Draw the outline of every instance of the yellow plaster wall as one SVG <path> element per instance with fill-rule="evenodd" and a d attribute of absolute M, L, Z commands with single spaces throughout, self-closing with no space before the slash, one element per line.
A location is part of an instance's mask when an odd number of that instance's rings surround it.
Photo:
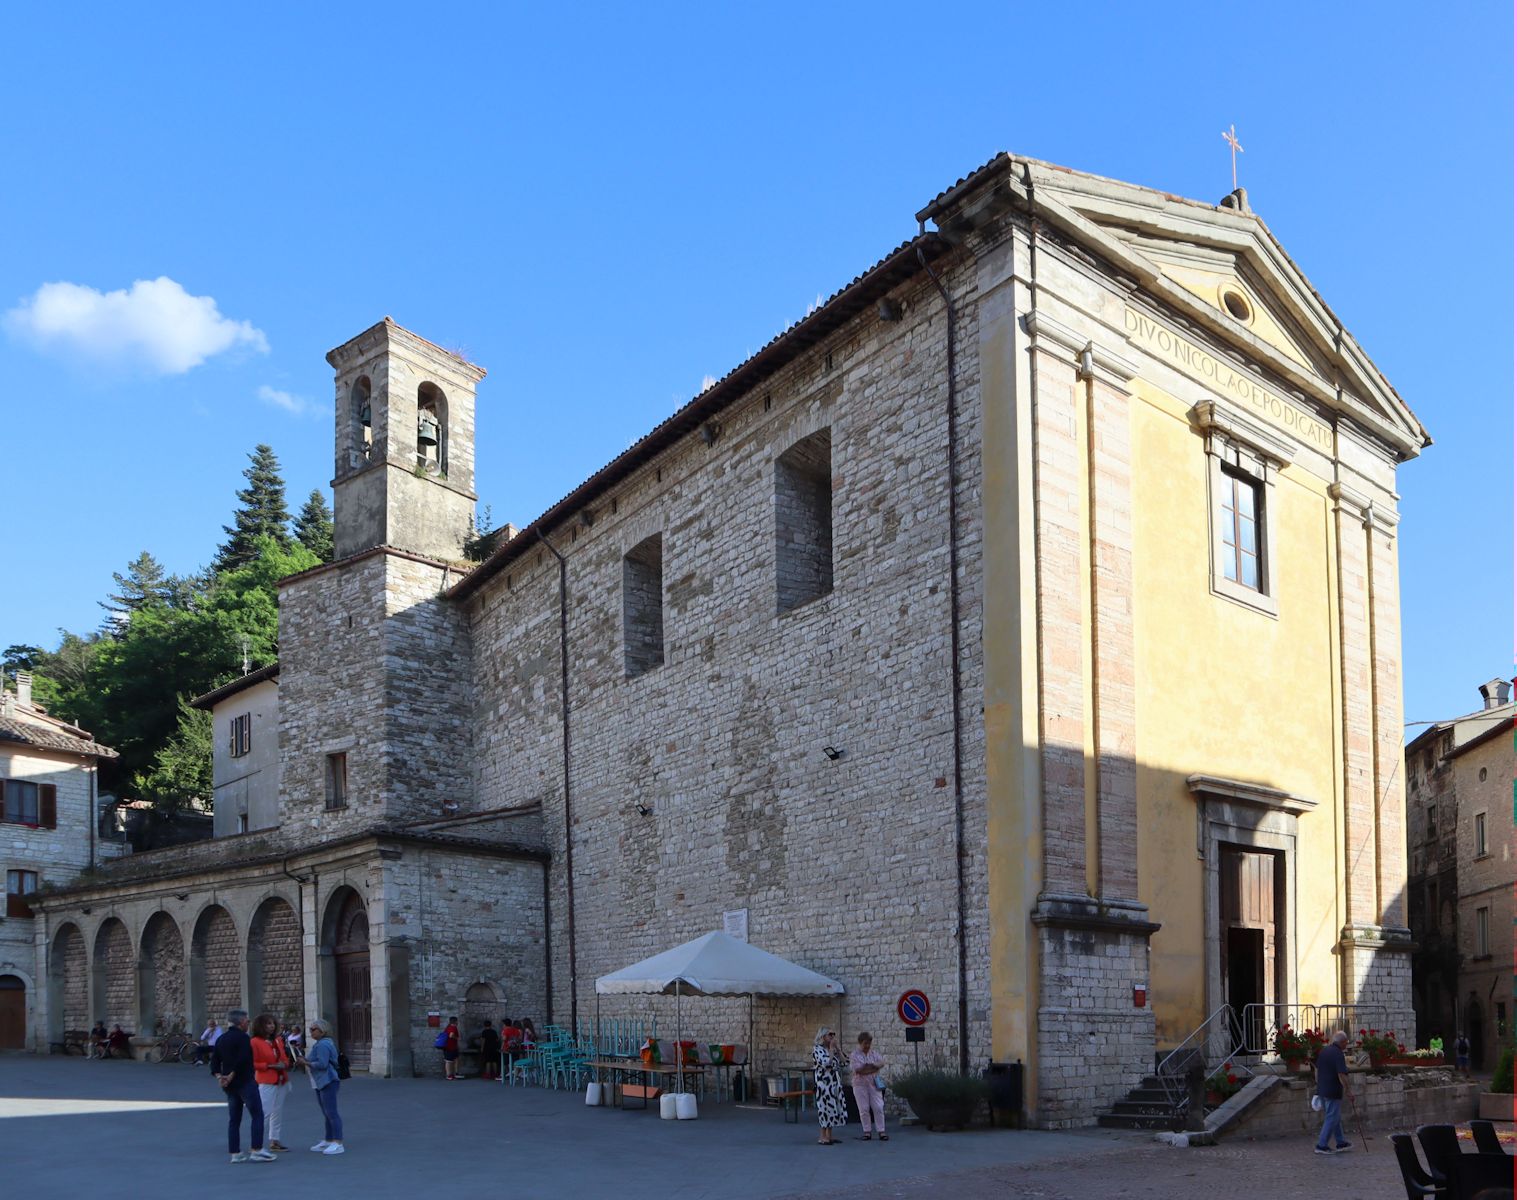
<path fill-rule="evenodd" d="M 1340 926 L 1338 690 L 1335 567 L 1326 484 L 1297 466 L 1286 467 L 1273 490 L 1278 620 L 1214 595 L 1210 591 L 1207 461 L 1201 436 L 1189 426 L 1186 405 L 1139 379 L 1133 406 L 1133 493 L 1139 893 L 1162 928 L 1152 939 L 1151 984 L 1159 1047 L 1173 1046 L 1206 1018 L 1203 864 L 1197 852 L 1196 804 L 1184 781 L 1196 772 L 1265 784 L 1315 799 L 1319 807 L 1300 817 L 1296 877 L 1297 997 L 1306 1003 L 1337 1000 L 1336 937 Z"/>

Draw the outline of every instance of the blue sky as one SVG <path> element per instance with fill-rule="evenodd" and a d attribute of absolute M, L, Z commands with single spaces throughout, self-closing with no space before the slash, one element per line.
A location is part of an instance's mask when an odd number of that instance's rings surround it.
<path fill-rule="evenodd" d="M 0 313 L 28 302 L 57 336 L 0 331 L 7 394 L 4 557 L 12 577 L 0 603 L 0 641 L 55 644 L 57 627 L 94 628 L 112 573 L 145 548 L 176 572 L 196 569 L 214 554 L 251 446 L 268 441 L 282 459 L 293 503 L 330 480 L 332 384 L 323 353 L 386 314 L 489 368 L 480 394 L 478 491 L 497 521 L 526 522 L 683 402 L 916 229 L 912 214 L 939 190 L 1001 148 L 1210 201 L 1230 188 L 1223 128 L 1236 122 L 1250 201 L 1433 433 L 1438 444 L 1400 473 L 1407 719 L 1442 717 L 1477 706 L 1476 684 L 1511 669 L 1512 95 L 1510 6 L 1317 5 L 729 5 L 584 7 L 381 3 L 318 5 L 23 6 L 10 11 L 0 73 Z"/>

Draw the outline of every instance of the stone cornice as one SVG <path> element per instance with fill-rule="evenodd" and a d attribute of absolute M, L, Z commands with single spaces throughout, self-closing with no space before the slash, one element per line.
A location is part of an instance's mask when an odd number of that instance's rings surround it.
<path fill-rule="evenodd" d="M 1296 448 L 1293 443 L 1279 436 L 1229 402 L 1212 398 L 1194 404 L 1190 412 L 1192 420 L 1208 437 L 1219 436 L 1227 440 L 1247 447 L 1267 459 L 1278 468 L 1289 464 L 1294 458 Z"/>
<path fill-rule="evenodd" d="M 1194 794 L 1202 796 L 1215 796 L 1294 815 L 1310 812 L 1318 806 L 1318 802 L 1310 798 L 1260 784 L 1195 773 L 1187 778 L 1188 789 Z"/>
<path fill-rule="evenodd" d="M 1070 353 L 1078 379 L 1095 379 L 1126 392 L 1132 379 L 1138 375 L 1140 368 L 1133 361 L 1093 340 L 1045 313 L 1034 310 L 1026 314 L 1023 322 L 1035 349 L 1054 354 L 1054 348 Z"/>
<path fill-rule="evenodd" d="M 1050 352 L 1050 346 L 1069 351 L 1073 358 L 1089 344 L 1090 339 L 1044 313 L 1035 310 L 1027 313 L 1024 318 L 1024 326 L 1032 341 L 1033 348 Z"/>
<path fill-rule="evenodd" d="M 1158 931 L 1162 926 L 1149 920 L 1147 907 L 1134 901 L 1098 900 L 1087 895 L 1065 895 L 1044 893 L 1039 898 L 1030 919 L 1035 926 L 1044 927 L 1107 931 L 1147 937 Z"/>
<path fill-rule="evenodd" d="M 1357 517 L 1365 528 L 1393 536 L 1401 518 L 1399 512 L 1385 504 L 1378 503 L 1366 495 L 1340 482 L 1329 485 L 1328 493 L 1341 509 Z"/>

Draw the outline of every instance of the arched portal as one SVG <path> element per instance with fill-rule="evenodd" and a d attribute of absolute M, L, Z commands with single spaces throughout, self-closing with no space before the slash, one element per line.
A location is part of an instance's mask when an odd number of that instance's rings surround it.
<path fill-rule="evenodd" d="M 264 901 L 255 914 L 249 928 L 248 959 L 250 1011 L 271 1013 L 280 1023 L 295 1024 L 301 1020 L 304 997 L 300 924 L 294 909 L 285 899 L 275 896 Z"/>
<path fill-rule="evenodd" d="M 139 965 L 138 987 L 140 1006 L 139 1029 L 143 1034 L 188 1031 L 189 1016 L 186 1012 L 186 967 L 182 932 L 173 917 L 160 910 L 150 918 L 144 930 Z"/>
<path fill-rule="evenodd" d="M 78 927 L 71 923 L 64 923 L 54 934 L 49 960 L 50 1000 L 49 1023 L 49 1042 L 62 1043 L 66 1031 L 87 1031 L 91 1024 L 88 1000 L 88 965 L 84 938 Z"/>
<path fill-rule="evenodd" d="M 490 983 L 481 981 L 470 985 L 466 992 L 461 1017 L 463 1033 L 468 1037 L 475 1036 L 486 1023 L 497 1028 L 503 1018 L 502 1002 L 494 986 Z"/>
<path fill-rule="evenodd" d="M 135 958 L 130 937 L 122 920 L 112 917 L 102 924 L 96 934 L 94 950 L 94 992 L 98 1017 L 111 1029 L 118 1024 L 128 1033 L 134 1033 L 137 1014 Z"/>
<path fill-rule="evenodd" d="M 202 911 L 195 924 L 191 947 L 190 967 L 192 1023 L 203 1028 L 206 1019 L 212 1017 L 222 1021 L 230 1009 L 243 1007 L 242 959 L 236 926 L 226 908 L 213 904 Z"/>
<path fill-rule="evenodd" d="M 335 1009 L 337 1042 L 355 1068 L 368 1070 L 372 1046 L 372 1008 L 368 917 L 363 899 L 355 889 L 344 887 L 337 890 L 328 902 L 323 931 L 323 955 L 331 970 L 330 990 L 325 993 Z"/>
<path fill-rule="evenodd" d="M 0 1050 L 23 1050 L 27 1048 L 27 995 L 25 982 L 16 975 L 0 975 Z"/>

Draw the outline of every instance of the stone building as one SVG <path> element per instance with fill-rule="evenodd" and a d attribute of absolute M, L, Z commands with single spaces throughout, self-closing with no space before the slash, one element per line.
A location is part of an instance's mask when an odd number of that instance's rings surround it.
<path fill-rule="evenodd" d="M 1517 885 L 1517 836 L 1512 819 L 1513 719 L 1517 712 L 1508 680 L 1494 679 L 1480 687 L 1484 707 L 1464 716 L 1431 725 L 1406 746 L 1410 926 L 1416 945 L 1413 980 L 1419 1043 L 1441 1034 L 1448 1050 L 1461 1029 L 1469 1036 L 1475 1066 L 1491 1069 L 1502 1042 L 1511 1036 L 1514 1007 L 1513 895 Z"/>
<path fill-rule="evenodd" d="M 116 758 L 116 751 L 95 742 L 88 732 L 52 717 L 32 701 L 30 673 L 18 672 L 16 691 L 0 691 L 0 867 L 6 878 L 6 908 L 0 916 L 0 1050 L 45 1050 L 34 948 L 39 921 L 31 903 L 39 889 L 66 883 L 121 850 L 118 844 L 97 840 L 96 766 L 100 759 Z M 67 1027 L 84 1029 L 83 1013 L 69 1013 L 80 1022 Z"/>
<path fill-rule="evenodd" d="M 171 865 L 181 883 L 142 870 L 44 900 L 51 939 L 71 927 L 97 945 L 104 913 L 139 947 L 150 920 L 171 921 L 193 977 L 211 889 L 245 952 L 262 896 L 278 896 L 300 923 L 306 1007 L 340 1014 L 359 989 L 344 957 L 366 946 L 371 1070 L 429 1067 L 427 1012 L 462 1003 L 475 982 L 502 978 L 501 1002 L 563 1024 L 592 1020 L 595 977 L 743 915 L 752 940 L 846 984 L 840 1012 L 794 1002 L 756 1006 L 759 1065 L 792 1061 L 819 1021 L 875 1030 L 886 1053 L 905 1056 L 894 1002 L 910 986 L 932 998 L 926 1057 L 955 1067 L 1021 1059 L 1029 1119 L 1045 1127 L 1088 1123 L 1221 1005 L 1365 1004 L 1403 1020 L 1411 1009 L 1401 772 L 1396 468 L 1429 442 L 1418 422 L 1237 192 L 1210 206 L 1016 157 L 998 156 L 917 213 L 921 230 L 474 565 L 460 562 L 472 522 L 476 367 L 385 319 L 334 351 L 336 560 L 281 585 L 279 678 L 280 824 Z M 742 1040 L 747 1005 L 703 1000 L 686 1018 L 714 1040 Z M 668 1005 L 647 1000 L 617 1014 L 669 1018 Z"/>

